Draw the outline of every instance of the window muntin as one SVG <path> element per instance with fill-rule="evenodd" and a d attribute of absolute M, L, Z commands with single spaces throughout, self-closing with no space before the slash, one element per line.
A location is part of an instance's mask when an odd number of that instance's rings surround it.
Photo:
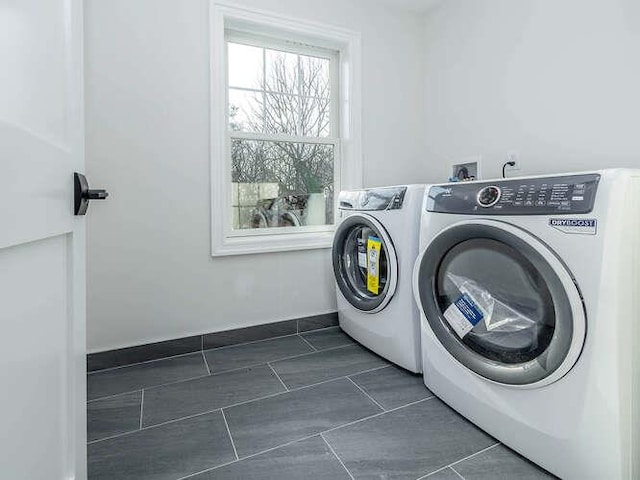
<path fill-rule="evenodd" d="M 310 47 L 292 46 L 234 34 L 230 31 L 227 35 L 227 48 L 228 148 L 231 166 L 231 235 L 251 235 L 273 233 L 296 233 L 332 229 L 334 222 L 334 192 L 338 190 L 339 157 L 340 149 L 338 134 L 339 124 L 337 112 L 337 52 Z"/>

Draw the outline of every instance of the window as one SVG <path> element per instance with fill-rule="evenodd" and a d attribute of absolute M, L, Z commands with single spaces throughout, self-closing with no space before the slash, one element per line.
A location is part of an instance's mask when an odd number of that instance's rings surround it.
<path fill-rule="evenodd" d="M 212 9 L 212 250 L 214 255 L 220 255 L 330 247 L 334 228 L 336 193 L 342 188 L 360 186 L 361 171 L 356 110 L 359 99 L 354 90 L 357 73 L 358 35 L 350 32 L 213 3 Z"/>
<path fill-rule="evenodd" d="M 301 47 L 231 32 L 226 32 L 228 84 L 228 142 L 230 146 L 233 220 L 232 227 L 234 234 L 254 234 L 271 233 L 273 228 L 302 230 L 306 227 L 330 226 L 334 224 L 334 196 L 337 179 L 340 152 L 338 103 L 337 52 L 309 47 Z"/>

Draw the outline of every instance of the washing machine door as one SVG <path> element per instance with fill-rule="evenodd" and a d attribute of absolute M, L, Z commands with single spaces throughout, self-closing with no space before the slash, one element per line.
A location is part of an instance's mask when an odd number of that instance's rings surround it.
<path fill-rule="evenodd" d="M 584 343 L 586 326 L 585 310 L 579 290 L 567 268 L 554 252 L 534 236 L 519 228 L 504 222 L 480 219 L 462 222 L 445 229 L 431 241 L 419 257 L 414 272 L 414 289 L 417 301 L 424 313 L 427 328 L 431 330 L 441 345 L 460 363 L 480 376 L 500 384 L 533 388 L 552 383 L 567 373 L 578 359 Z"/>
<path fill-rule="evenodd" d="M 369 313 L 376 313 L 384 309 L 394 295 L 397 283 L 398 269 L 396 252 L 392 240 L 381 223 L 372 216 L 364 213 L 354 213 L 341 222 L 335 233 L 333 245 L 333 268 L 337 285 L 346 300 L 358 310 Z M 370 273 L 368 268 L 369 254 L 368 243 L 370 239 L 380 243 L 379 257 L 377 267 L 377 288 L 368 281 Z"/>

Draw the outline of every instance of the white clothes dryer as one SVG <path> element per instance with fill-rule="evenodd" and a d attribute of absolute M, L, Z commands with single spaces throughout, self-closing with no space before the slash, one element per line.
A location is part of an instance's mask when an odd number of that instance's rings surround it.
<path fill-rule="evenodd" d="M 640 171 L 616 169 L 574 174 L 435 185 L 425 193 L 421 227 L 421 251 L 414 269 L 414 294 L 421 313 L 424 383 L 441 399 L 490 434 L 562 479 L 640 479 Z"/>
<path fill-rule="evenodd" d="M 420 208 L 424 194 L 424 185 L 407 185 L 341 192 L 339 199 L 339 224 L 336 230 L 333 245 L 333 269 L 335 274 L 339 322 L 342 329 L 359 342 L 386 359 L 413 372 L 421 372 L 420 319 L 418 311 L 413 300 L 411 280 L 413 267 L 418 252 Z"/>

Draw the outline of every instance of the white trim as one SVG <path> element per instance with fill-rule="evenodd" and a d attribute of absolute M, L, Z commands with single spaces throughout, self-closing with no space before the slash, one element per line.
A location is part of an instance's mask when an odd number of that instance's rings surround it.
<path fill-rule="evenodd" d="M 260 237 L 277 235 L 288 236 L 295 234 L 326 233 L 333 233 L 335 230 L 335 225 L 307 225 L 303 226 L 277 227 L 268 227 L 257 229 L 240 229 L 232 230 L 226 234 L 230 237 L 253 237 L 260 236 Z"/>
<path fill-rule="evenodd" d="M 230 131 L 229 135 L 231 139 L 242 139 L 263 141 L 284 142 L 289 142 L 333 145 L 337 148 L 339 147 L 339 139 L 331 137 L 311 137 L 290 135 L 286 134 L 252 132 Z"/>
<path fill-rule="evenodd" d="M 308 44 L 292 39 L 283 39 L 283 32 L 278 30 L 277 32 L 270 35 L 265 35 L 257 32 L 255 26 L 248 30 L 235 26 L 232 22 L 226 30 L 226 37 L 229 42 L 252 46 L 285 52 L 326 59 L 334 59 L 338 53 L 338 49 L 332 46 L 328 48 L 316 45 L 319 43 L 316 38 L 313 45 Z"/>
<path fill-rule="evenodd" d="M 338 51 L 339 75 L 331 75 L 331 79 L 340 78 L 339 85 L 331 84 L 340 93 L 331 97 L 339 100 L 339 106 L 332 105 L 332 111 L 341 122 L 337 123 L 336 118 L 332 118 L 332 125 L 339 125 L 340 135 L 332 133 L 331 137 L 301 138 L 301 142 L 330 144 L 337 145 L 334 153 L 335 167 L 335 212 L 337 212 L 337 200 L 339 189 L 362 188 L 361 127 L 361 42 L 359 33 L 341 28 L 274 14 L 260 10 L 234 6 L 215 0 L 210 0 L 210 70 L 211 208 L 212 256 L 273 252 L 331 247 L 334 225 L 316 227 L 268 229 L 278 231 L 242 233 L 230 235 L 230 231 L 225 222 L 230 216 L 223 213 L 229 202 L 226 197 L 229 189 L 219 179 L 231 179 L 230 162 L 220 160 L 227 158 L 227 139 L 228 135 L 226 104 L 227 91 L 225 41 L 225 28 L 260 36 L 283 38 L 287 49 L 308 48 L 307 44 L 318 47 L 318 55 L 327 54 L 321 49 Z M 245 138 L 243 133 L 233 132 L 230 138 Z M 246 137 L 257 138 L 261 134 L 251 134 Z"/>
<path fill-rule="evenodd" d="M 311 95 L 299 94 L 295 94 L 287 92 L 281 92 L 270 90 L 266 90 L 249 87 L 233 86 L 235 85 L 228 84 L 228 89 L 240 91 L 255 93 L 265 93 L 273 95 L 279 95 L 291 97 L 299 97 L 309 99 L 322 100 L 326 98 Z M 316 137 L 309 137 L 312 138 L 318 138 Z"/>

